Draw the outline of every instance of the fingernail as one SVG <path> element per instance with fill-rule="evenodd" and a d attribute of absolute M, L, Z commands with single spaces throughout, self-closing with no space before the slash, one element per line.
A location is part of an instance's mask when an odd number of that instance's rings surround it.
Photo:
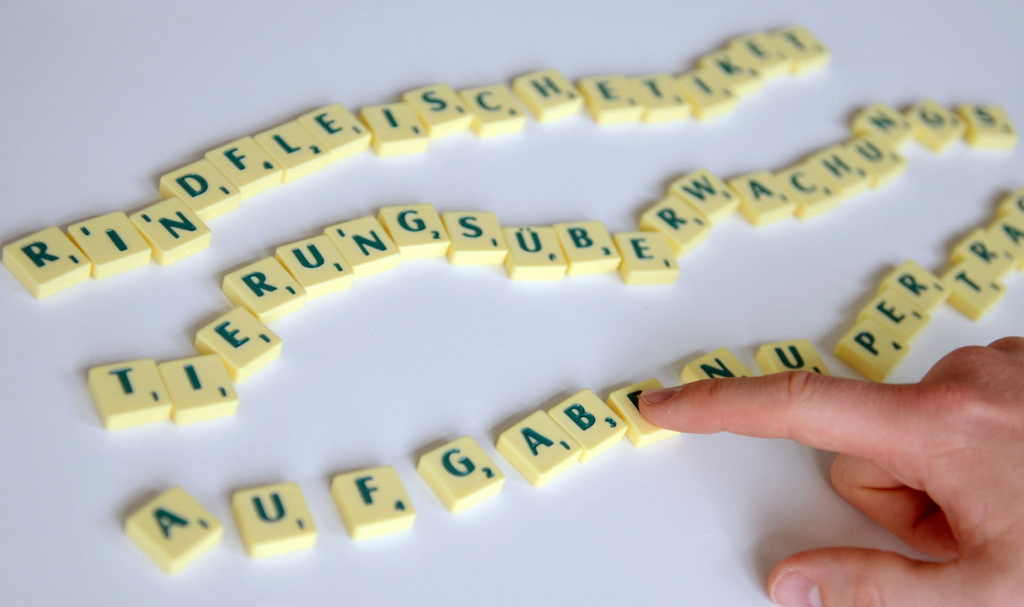
<path fill-rule="evenodd" d="M 789 571 L 781 576 L 774 584 L 770 593 L 773 602 L 784 607 L 822 607 L 822 602 L 818 586 L 809 578 L 797 571 Z"/>
<path fill-rule="evenodd" d="M 646 403 L 650 405 L 657 405 L 662 403 L 674 396 L 678 391 L 678 387 L 674 387 L 670 388 L 663 388 L 644 391 L 641 395 L 641 399 Z"/>

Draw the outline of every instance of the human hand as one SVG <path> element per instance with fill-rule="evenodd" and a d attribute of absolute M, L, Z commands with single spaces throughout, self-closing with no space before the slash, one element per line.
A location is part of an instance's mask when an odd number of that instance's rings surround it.
<path fill-rule="evenodd" d="M 1007 337 L 984 347 L 960 348 L 941 359 L 918 384 L 889 385 L 797 372 L 750 378 L 713 379 L 644 393 L 640 399 L 640 411 L 649 422 L 672 430 L 704 434 L 725 431 L 754 437 L 789 438 L 818 449 L 838 452 L 831 471 L 832 484 L 841 496 L 916 550 L 944 562 L 926 563 L 883 551 L 832 547 L 795 554 L 780 562 L 767 579 L 771 600 L 787 607 L 1005 607 L 1024 604 L 1024 337 Z"/>

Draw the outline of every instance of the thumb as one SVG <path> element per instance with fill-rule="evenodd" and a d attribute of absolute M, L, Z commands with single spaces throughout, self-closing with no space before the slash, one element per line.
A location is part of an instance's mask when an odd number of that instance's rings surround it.
<path fill-rule="evenodd" d="M 769 576 L 768 587 L 772 601 L 785 607 L 931 607 L 938 605 L 969 605 L 973 602 L 961 602 L 962 585 L 957 577 L 955 564 L 926 563 L 909 559 L 893 553 L 873 550 L 844 548 L 818 550 L 796 554 L 782 561 Z"/>

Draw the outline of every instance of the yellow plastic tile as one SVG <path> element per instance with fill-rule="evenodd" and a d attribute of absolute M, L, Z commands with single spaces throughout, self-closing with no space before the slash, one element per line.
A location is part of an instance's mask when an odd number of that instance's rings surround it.
<path fill-rule="evenodd" d="M 385 466 L 337 475 L 332 480 L 331 493 L 348 532 L 352 540 L 362 540 L 407 530 L 414 525 L 416 512 L 395 468 L 391 466 Z"/>
<path fill-rule="evenodd" d="M 505 262 L 505 267 L 509 277 L 514 280 L 555 280 L 563 278 L 567 272 L 568 264 L 554 229 L 550 227 L 525 227 L 521 228 L 504 228 L 503 233 L 509 249 Z"/>
<path fill-rule="evenodd" d="M 925 312 L 931 313 L 949 297 L 949 291 L 938 277 L 911 260 L 904 263 L 888 275 L 880 284 L 879 293 L 890 287 L 903 295 L 913 302 L 916 308 Z"/>
<path fill-rule="evenodd" d="M 176 424 L 181 425 L 235 415 L 238 407 L 238 398 L 223 362 L 218 355 L 201 355 L 177 360 L 163 362 L 158 365 L 158 370 L 171 400 L 171 420 Z"/>
<path fill-rule="evenodd" d="M 645 123 L 656 123 L 684 120 L 690 117 L 692 113 L 692 108 L 682 95 L 676 80 L 668 73 L 652 74 L 632 78 L 636 92 L 637 101 L 643 108 L 642 118 Z"/>
<path fill-rule="evenodd" d="M 338 249 L 327 236 L 322 235 L 278 247 L 275 252 L 275 258 L 290 273 L 306 292 L 307 299 L 313 299 L 334 293 L 351 287 L 354 279 L 354 271 Z"/>
<path fill-rule="evenodd" d="M 450 512 L 457 513 L 498 494 L 505 483 L 505 477 L 502 472 L 470 436 L 464 436 L 422 455 L 418 462 L 417 471 Z"/>
<path fill-rule="evenodd" d="M 171 198 L 156 203 L 130 216 L 130 220 L 150 246 L 153 259 L 159 264 L 163 266 L 172 264 L 209 247 L 212 237 L 212 233 L 202 220 L 186 205 L 180 199 Z"/>
<path fill-rule="evenodd" d="M 831 375 L 817 351 L 809 340 L 804 339 L 763 344 L 758 350 L 755 359 L 764 374 L 772 374 L 790 371 L 804 370 L 824 375 Z"/>
<path fill-rule="evenodd" d="M 125 213 L 118 211 L 73 224 L 68 229 L 68 236 L 88 258 L 92 264 L 92 276 L 96 279 L 104 279 L 148 264 L 152 256 L 152 249 Z"/>
<path fill-rule="evenodd" d="M 753 377 L 753 375 L 731 351 L 724 347 L 689 362 L 685 365 L 680 375 L 682 382 L 687 383 L 702 380 L 716 378 Z"/>
<path fill-rule="evenodd" d="M 589 461 L 620 441 L 627 431 L 627 424 L 591 390 L 584 389 L 552 407 L 547 413 L 553 421 L 573 439 L 582 449 L 579 460 L 582 464 Z"/>
<path fill-rule="evenodd" d="M 913 127 L 917 141 L 937 153 L 942 153 L 951 145 L 962 138 L 966 131 L 966 124 L 956 114 L 932 100 L 926 100 L 907 110 L 906 117 Z"/>
<path fill-rule="evenodd" d="M 871 187 L 877 188 L 887 184 L 903 174 L 907 166 L 907 160 L 889 144 L 887 139 L 875 134 L 862 135 L 842 146 L 854 159 L 855 163 L 866 171 L 871 179 Z"/>
<path fill-rule="evenodd" d="M 744 97 L 757 92 L 763 88 L 765 81 L 756 68 L 745 62 L 740 53 L 727 49 L 708 54 L 700 58 L 698 65 L 717 75 L 724 84 L 735 96 Z"/>
<path fill-rule="evenodd" d="M 203 354 L 216 354 L 220 356 L 233 382 L 241 382 L 277 358 L 281 353 L 282 341 L 245 308 L 237 307 L 202 328 L 197 332 L 194 345 L 197 351 Z"/>
<path fill-rule="evenodd" d="M 957 263 L 943 274 L 942 280 L 950 292 L 949 303 L 971 319 L 977 321 L 990 311 L 1006 295 L 1006 288 L 991 271 L 985 263 L 975 258 L 966 258 Z"/>
<path fill-rule="evenodd" d="M 987 226 L 987 230 L 994 242 L 1000 247 L 1011 252 L 1014 257 L 1017 270 L 1024 270 L 1024 214 L 1020 215 L 1007 215 L 999 217 Z"/>
<path fill-rule="evenodd" d="M 404 94 L 402 99 L 411 106 L 426 126 L 430 138 L 437 138 L 468 130 L 472 124 L 473 116 L 453 89 L 448 84 L 436 84 L 436 85 L 415 89 Z"/>
<path fill-rule="evenodd" d="M 675 195 L 688 202 L 700 211 L 714 223 L 721 221 L 733 213 L 739 208 L 740 200 L 723 181 L 714 175 L 707 169 L 702 169 L 671 182 L 668 192 Z"/>
<path fill-rule="evenodd" d="M 900 292 L 892 288 L 888 288 L 881 292 L 858 313 L 857 320 L 872 318 L 904 342 L 909 343 L 926 327 L 931 320 L 931 316 L 926 312 L 917 308 L 911 300 Z"/>
<path fill-rule="evenodd" d="M 835 355 L 868 379 L 878 382 L 883 381 L 902 361 L 910 350 L 910 346 L 886 329 L 877 321 L 871 318 L 865 318 L 858 321 L 852 329 L 841 338 L 835 350 Z"/>
<path fill-rule="evenodd" d="M 572 276 L 587 275 L 615 271 L 619 266 L 621 258 L 609 233 L 600 221 L 584 221 L 572 223 L 560 223 L 553 226 L 568 263 L 567 275 Z"/>
<path fill-rule="evenodd" d="M 284 170 L 252 137 L 243 137 L 206 153 L 205 158 L 234 184 L 243 200 L 281 184 Z"/>
<path fill-rule="evenodd" d="M 535 487 L 541 487 L 560 475 L 579 462 L 582 450 L 569 435 L 543 411 L 536 411 L 501 434 L 498 439 L 496 449 L 507 460 Z"/>
<path fill-rule="evenodd" d="M 164 199 L 178 197 L 195 212 L 205 223 L 217 217 L 237 208 L 241 200 L 241 196 L 237 187 L 218 169 L 205 158 L 162 176 L 159 182 L 159 193 Z"/>
<path fill-rule="evenodd" d="M 1001 280 L 1015 268 L 1018 261 L 1011 249 L 1005 246 L 1006 238 L 1001 238 L 999 232 L 991 232 L 984 228 L 977 228 L 957 243 L 951 251 L 950 260 L 953 264 L 967 258 L 978 260 L 986 266 L 991 276 Z"/>
<path fill-rule="evenodd" d="M 273 322 L 303 308 L 306 302 L 306 293 L 302 287 L 280 262 L 271 256 L 252 263 L 226 275 L 223 280 L 222 290 L 231 302 L 248 310 L 263 323 Z"/>
<path fill-rule="evenodd" d="M 508 249 L 503 232 L 495 214 L 490 212 L 443 212 L 441 217 L 451 242 L 448 254 L 449 262 L 455 265 L 499 265 L 504 263 L 508 253 Z"/>
<path fill-rule="evenodd" d="M 180 487 L 172 487 L 148 502 L 127 517 L 124 528 L 126 536 L 144 553 L 168 574 L 176 574 L 219 543 L 223 535 L 223 525 Z"/>
<path fill-rule="evenodd" d="M 409 205 L 382 207 L 378 214 L 378 221 L 385 229 L 399 250 L 401 259 L 405 260 L 445 256 L 448 252 L 450 240 L 441 219 L 433 205 L 429 204 L 413 204 Z"/>
<path fill-rule="evenodd" d="M 730 41 L 726 46 L 742 63 L 756 69 L 764 79 L 774 79 L 791 74 L 793 59 L 784 51 L 782 42 L 775 36 L 767 32 L 756 32 Z"/>
<path fill-rule="evenodd" d="M 999 204 L 997 213 L 999 217 L 1013 216 L 1014 215 L 1024 216 L 1024 188 L 1021 189 L 1005 197 Z"/>
<path fill-rule="evenodd" d="M 639 397 L 645 391 L 663 388 L 657 379 L 649 379 L 609 393 L 606 405 L 627 425 L 626 436 L 635 447 L 642 448 L 678 434 L 678 432 L 657 427 L 647 421 L 641 414 L 639 410 Z"/>
<path fill-rule="evenodd" d="M 787 196 L 797 201 L 796 215 L 800 218 L 806 220 L 817 216 L 823 213 L 834 209 L 844 198 L 838 185 L 820 165 L 803 163 L 775 173 Z"/>
<path fill-rule="evenodd" d="M 641 231 L 618 233 L 614 234 L 614 242 L 622 258 L 620 273 L 624 282 L 628 285 L 661 285 L 674 283 L 679 274 L 679 267 L 674 257 L 674 253 L 667 237 L 659 232 Z"/>
<path fill-rule="evenodd" d="M 643 212 L 638 223 L 641 230 L 659 232 L 666 236 L 675 256 L 681 257 L 706 240 L 712 228 L 712 221 L 693 205 L 677 196 L 669 195 Z"/>
<path fill-rule="evenodd" d="M 739 97 L 730 91 L 719 75 L 706 68 L 701 68 L 680 75 L 676 79 L 678 87 L 684 98 L 691 107 L 693 115 L 700 121 L 708 121 L 733 112 L 737 107 Z"/>
<path fill-rule="evenodd" d="M 358 152 L 368 149 L 371 143 L 372 135 L 365 125 L 340 103 L 335 103 L 317 109 L 302 115 L 297 120 L 306 130 L 310 132 L 328 154 L 328 163 L 333 163 L 349 157 Z"/>
<path fill-rule="evenodd" d="M 378 156 L 386 157 L 426 152 L 429 145 L 429 135 L 426 127 L 409 104 L 403 102 L 361 108 L 360 118 L 373 134 L 372 146 Z"/>
<path fill-rule="evenodd" d="M 868 172 L 858 161 L 858 157 L 840 145 L 836 145 L 810 156 L 804 164 L 812 164 L 824 169 L 834 183 L 838 185 L 844 199 L 871 189 L 872 177 Z"/>
<path fill-rule="evenodd" d="M 513 80 L 513 91 L 539 122 L 548 122 L 564 118 L 578 113 L 583 106 L 583 99 L 571 83 L 555 69 L 552 68 L 519 76 Z"/>
<path fill-rule="evenodd" d="M 2 263 L 35 298 L 43 299 L 87 280 L 91 274 L 92 264 L 76 245 L 58 228 L 50 227 L 3 246 Z"/>
<path fill-rule="evenodd" d="M 773 34 L 779 40 L 782 51 L 792 59 L 791 73 L 798 75 L 808 73 L 825 67 L 831 61 L 831 52 L 808 30 L 800 25 L 779 30 Z"/>
<path fill-rule="evenodd" d="M 583 96 L 588 110 L 596 123 L 603 125 L 639 121 L 644 112 L 644 106 L 638 101 L 638 92 L 632 81 L 621 75 L 610 75 L 606 76 L 580 79 L 577 84 L 577 88 Z"/>
<path fill-rule="evenodd" d="M 149 358 L 105 365 L 91 368 L 88 374 L 88 385 L 98 413 L 105 428 L 109 430 L 116 430 L 170 419 L 172 406 L 154 360 Z"/>
<path fill-rule="evenodd" d="M 761 227 L 785 219 L 793 217 L 797 209 L 797 201 L 786 194 L 783 186 L 776 176 L 769 171 L 760 171 L 729 179 L 728 184 L 738 197 L 740 201 L 740 211 L 753 226 Z"/>
<path fill-rule="evenodd" d="M 326 167 L 329 163 L 329 152 L 310 131 L 303 127 L 296 119 L 264 131 L 254 136 L 256 143 L 266 151 L 283 169 L 282 183 L 288 183 L 309 175 Z"/>
<path fill-rule="evenodd" d="M 885 140 L 894 148 L 899 149 L 914 139 L 915 130 L 912 124 L 899 112 L 887 104 L 879 102 L 856 113 L 851 123 L 851 130 L 853 134 L 861 136 L 868 135 L 875 135 Z"/>
<path fill-rule="evenodd" d="M 332 225 L 325 228 L 324 233 L 339 250 L 352 268 L 357 279 L 392 269 L 398 266 L 401 256 L 398 248 L 378 221 L 372 215 Z"/>
<path fill-rule="evenodd" d="M 299 486 L 295 483 L 283 483 L 235 491 L 232 496 L 231 509 L 248 555 L 254 559 L 268 557 L 313 548 L 317 538 L 317 531 Z"/>
<path fill-rule="evenodd" d="M 966 139 L 972 147 L 984 149 L 1009 150 L 1017 146 L 1018 134 L 1006 111 L 1001 106 L 995 105 L 969 104 L 957 107 L 956 112 L 964 121 L 966 125 Z"/>
<path fill-rule="evenodd" d="M 504 84 L 492 85 L 461 90 L 458 94 L 473 116 L 472 128 L 479 137 L 484 138 L 506 135 L 520 132 L 525 128 L 527 121 L 527 110 Z"/>

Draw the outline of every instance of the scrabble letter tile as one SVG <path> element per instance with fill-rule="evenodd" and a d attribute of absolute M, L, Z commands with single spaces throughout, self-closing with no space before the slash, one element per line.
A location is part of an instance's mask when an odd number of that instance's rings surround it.
<path fill-rule="evenodd" d="M 890 287 L 905 296 L 912 301 L 917 309 L 931 313 L 949 297 L 949 291 L 942 283 L 939 278 L 913 261 L 907 261 L 892 272 L 881 282 L 879 293 Z"/>
<path fill-rule="evenodd" d="M 378 221 L 372 215 L 328 226 L 324 232 L 341 252 L 343 256 L 353 268 L 356 277 L 360 278 L 395 268 L 399 263 L 401 256 L 398 248 Z"/>
<path fill-rule="evenodd" d="M 906 159 L 889 144 L 887 140 L 877 135 L 865 134 L 844 145 L 844 149 L 852 156 L 856 165 L 864 169 L 870 177 L 872 187 L 877 188 L 890 182 L 904 173 L 907 165 Z"/>
<path fill-rule="evenodd" d="M 508 249 L 503 232 L 495 214 L 490 212 L 443 212 L 441 218 L 451 241 L 448 256 L 449 262 L 455 265 L 499 265 L 504 263 L 508 253 Z"/>
<path fill-rule="evenodd" d="M 1006 241 L 998 232 L 991 232 L 984 228 L 976 228 L 953 247 L 950 257 L 950 261 L 955 263 L 968 258 L 975 259 L 986 266 L 991 276 L 1000 280 L 1013 270 L 1018 262 L 1012 250 L 1004 246 Z"/>
<path fill-rule="evenodd" d="M 119 211 L 96 217 L 69 226 L 68 235 L 92 263 L 92 277 L 98 279 L 104 279 L 148 264 L 152 255 L 150 246 L 132 223 L 125 213 Z"/>
<path fill-rule="evenodd" d="M 806 220 L 817 216 L 823 213 L 834 209 L 843 199 L 842 191 L 824 168 L 816 164 L 804 163 L 775 173 L 787 196 L 797 201 L 796 215 L 800 218 Z"/>
<path fill-rule="evenodd" d="M 792 69 L 793 61 L 784 51 L 782 41 L 775 36 L 766 32 L 757 32 L 730 41 L 727 46 L 741 62 L 757 70 L 764 79 L 773 79 L 789 75 Z"/>
<path fill-rule="evenodd" d="M 947 271 L 942 277 L 942 281 L 950 291 L 949 303 L 974 321 L 979 320 L 999 302 L 1006 295 L 1006 288 L 992 273 L 988 265 L 975 258 L 965 258 Z"/>
<path fill-rule="evenodd" d="M 223 362 L 218 355 L 201 355 L 177 360 L 163 362 L 158 365 L 158 370 L 171 400 L 171 421 L 180 425 L 235 415 L 238 407 L 238 398 Z"/>
<path fill-rule="evenodd" d="M 934 152 L 941 153 L 956 141 L 962 138 L 966 130 L 966 124 L 951 111 L 931 100 L 926 100 L 909 109 L 906 115 L 907 119 L 914 128 L 917 141 L 924 145 Z"/>
<path fill-rule="evenodd" d="M 870 174 L 858 161 L 858 157 L 853 155 L 841 145 L 836 145 L 813 155 L 808 158 L 805 164 L 813 164 L 823 169 L 839 188 L 844 198 L 856 195 L 865 191 L 871 187 L 872 179 Z"/>
<path fill-rule="evenodd" d="M 894 149 L 899 149 L 914 139 L 914 127 L 903 115 L 889 105 L 882 103 L 876 103 L 871 106 L 860 111 L 856 114 L 851 122 L 851 130 L 853 134 L 859 136 L 872 135 L 882 138 Z"/>
<path fill-rule="evenodd" d="M 573 115 L 579 112 L 583 104 L 583 99 L 570 82 L 563 77 L 557 70 L 552 68 L 519 76 L 513 80 L 513 91 L 526 106 L 538 121 L 543 123 L 560 119 Z"/>
<path fill-rule="evenodd" d="M 1006 249 L 1014 256 L 1017 270 L 1024 270 L 1024 214 L 1019 215 L 1007 215 L 999 217 L 988 226 L 987 230 L 997 247 Z"/>
<path fill-rule="evenodd" d="M 241 490 L 232 493 L 231 509 L 247 552 L 250 558 L 257 559 L 313 548 L 317 538 L 317 531 L 299 486 L 295 483 L 285 483 Z"/>
<path fill-rule="evenodd" d="M 329 162 L 329 153 L 312 133 L 295 120 L 277 126 L 255 135 L 254 139 L 283 169 L 282 183 L 292 182 L 326 167 Z"/>
<path fill-rule="evenodd" d="M 820 356 L 810 341 L 806 339 L 763 344 L 757 352 L 755 359 L 764 374 L 772 374 L 790 371 L 804 370 L 824 375 L 831 375 Z"/>
<path fill-rule="evenodd" d="M 262 323 L 270 323 L 303 308 L 306 302 L 305 290 L 284 267 L 274 257 L 267 257 L 228 274 L 223 279 L 222 290 L 231 302 L 248 310 Z"/>
<path fill-rule="evenodd" d="M 681 257 L 707 239 L 712 227 L 712 221 L 692 204 L 673 195 L 669 195 L 646 210 L 640 217 L 639 226 L 641 230 L 659 232 L 666 236 L 675 256 Z"/>
<path fill-rule="evenodd" d="M 621 418 L 591 390 L 584 389 L 551 408 L 547 413 L 582 449 L 579 462 L 587 462 L 620 441 L 626 432 L 627 426 Z"/>
<path fill-rule="evenodd" d="M 275 257 L 305 290 L 308 300 L 334 293 L 350 287 L 354 279 L 354 271 L 338 249 L 327 236 L 321 235 L 276 248 Z"/>
<path fill-rule="evenodd" d="M 178 198 L 187 204 L 205 223 L 238 207 L 241 197 L 239 190 L 232 182 L 207 159 L 203 159 L 162 176 L 159 183 L 159 194 L 165 198 Z"/>
<path fill-rule="evenodd" d="M 1018 215 L 1024 217 L 1024 188 L 1021 189 L 1005 197 L 1000 203 L 998 209 L 998 216 L 1002 217 L 1014 215 Z"/>
<path fill-rule="evenodd" d="M 611 237 L 601 222 L 595 221 L 585 221 L 573 223 L 560 223 L 553 226 L 568 263 L 567 275 L 572 276 L 587 275 L 615 271 L 619 266 L 621 258 Z"/>
<path fill-rule="evenodd" d="M 668 73 L 647 75 L 632 78 L 639 104 L 643 107 L 642 119 L 648 123 L 657 123 L 682 120 L 689 118 L 692 112 L 692 108 L 684 98 L 675 79 Z"/>
<path fill-rule="evenodd" d="M 612 392 L 607 399 L 607 406 L 624 421 L 627 427 L 626 436 L 635 447 L 642 448 L 678 434 L 678 432 L 657 427 L 647 421 L 641 414 L 639 410 L 639 397 L 645 391 L 658 389 L 663 386 L 655 379 L 649 379 Z"/>
<path fill-rule="evenodd" d="M 840 339 L 835 351 L 836 356 L 845 362 L 871 381 L 881 382 L 898 366 L 909 352 L 910 346 L 891 333 L 873 318 L 865 318 L 858 321 L 854 327 Z"/>
<path fill-rule="evenodd" d="M 338 102 L 307 113 L 297 119 L 300 124 L 309 131 L 328 153 L 328 163 L 333 163 L 369 148 L 372 136 L 366 126 L 357 119 L 352 113 Z"/>
<path fill-rule="evenodd" d="M 35 298 L 42 299 L 87 280 L 91 274 L 92 264 L 76 245 L 58 228 L 50 227 L 4 246 L 2 252 L 2 263 Z"/>
<path fill-rule="evenodd" d="M 438 84 L 406 92 L 402 97 L 403 101 L 409 104 L 427 127 L 428 134 L 433 139 L 468 130 L 472 124 L 473 116 L 467 109 L 462 101 L 448 84 Z"/>
<path fill-rule="evenodd" d="M 418 461 L 417 470 L 427 484 L 451 512 L 457 513 L 477 504 L 499 493 L 505 482 L 505 476 L 474 440 L 469 436 L 465 436 L 422 455 Z"/>
<path fill-rule="evenodd" d="M 752 225 L 759 227 L 785 219 L 790 218 L 795 214 L 797 207 L 797 201 L 786 195 L 784 188 L 777 178 L 769 171 L 760 171 L 737 177 L 729 180 L 728 185 L 737 195 L 740 200 L 740 211 Z"/>
<path fill-rule="evenodd" d="M 624 282 L 629 285 L 653 285 L 674 283 L 680 271 L 667 237 L 659 232 L 622 232 L 614 234 L 614 242 L 622 257 L 620 273 Z"/>
<path fill-rule="evenodd" d="M 245 308 L 237 307 L 196 332 L 195 349 L 202 354 L 216 354 L 220 356 L 233 382 L 241 382 L 280 356 L 282 341 Z"/>
<path fill-rule="evenodd" d="M 466 89 L 459 92 L 460 97 L 473 116 L 472 126 L 478 137 L 485 138 L 518 133 L 524 129 L 527 121 L 527 111 L 504 83 Z"/>
<path fill-rule="evenodd" d="M 669 187 L 669 193 L 673 194 L 688 202 L 699 210 L 713 222 L 717 223 L 733 213 L 739 208 L 740 200 L 725 183 L 706 169 L 702 169 L 696 172 L 686 175 L 672 182 Z"/>
<path fill-rule="evenodd" d="M 497 451 L 503 456 L 535 487 L 543 486 L 578 462 L 582 451 L 579 445 L 543 411 L 536 411 L 501 434 L 497 442 Z"/>
<path fill-rule="evenodd" d="M 718 74 L 706 68 L 700 68 L 681 75 L 677 77 L 678 88 L 692 109 L 693 114 L 699 121 L 707 121 L 725 115 L 734 111 L 738 104 L 738 96 L 731 92 Z"/>
<path fill-rule="evenodd" d="M 738 97 L 744 97 L 761 90 L 764 85 L 764 81 L 757 69 L 747 63 L 742 59 L 740 54 L 730 50 L 723 50 L 706 55 L 700 59 L 698 65 L 717 75 L 727 88 Z"/>
<path fill-rule="evenodd" d="M 793 74 L 800 75 L 820 69 L 826 66 L 831 58 L 831 53 L 812 33 L 802 26 L 794 26 L 779 31 L 774 34 L 779 41 L 783 51 L 793 60 L 791 70 Z"/>
<path fill-rule="evenodd" d="M 450 240 L 443 224 L 432 204 L 412 204 L 408 205 L 383 207 L 379 211 L 378 220 L 398 248 L 402 260 L 446 256 L 450 245 Z"/>
<path fill-rule="evenodd" d="M 569 267 L 554 229 L 549 227 L 528 227 L 524 228 L 504 228 L 503 233 L 510 250 L 504 264 L 509 277 L 514 280 L 556 280 L 564 277 Z"/>
<path fill-rule="evenodd" d="M 417 514 L 394 467 L 386 466 L 337 475 L 332 479 L 331 492 L 350 537 L 355 541 L 411 529 Z"/>
<path fill-rule="evenodd" d="M 212 237 L 212 233 L 202 220 L 178 198 L 170 198 L 154 204 L 128 217 L 151 248 L 152 256 L 157 263 L 163 266 L 172 264 L 209 247 Z"/>
<path fill-rule="evenodd" d="M 639 121 L 645 109 L 639 102 L 637 92 L 632 81 L 621 75 L 611 75 L 600 77 L 585 78 L 578 81 L 577 86 L 584 98 L 588 109 L 596 123 L 603 125 Z"/>
<path fill-rule="evenodd" d="M 857 319 L 872 318 L 905 343 L 910 343 L 927 325 L 931 319 L 930 315 L 926 312 L 917 308 L 911 300 L 900 292 L 892 288 L 887 288 L 881 292 L 859 312 Z"/>
<path fill-rule="evenodd" d="M 88 375 L 88 385 L 99 415 L 105 428 L 109 430 L 116 430 L 170 419 L 172 405 L 154 360 L 150 359 L 142 359 L 90 368 Z"/>
<path fill-rule="evenodd" d="M 132 542 L 168 574 L 176 574 L 219 543 L 223 535 L 223 525 L 180 487 L 172 487 L 129 515 L 125 522 L 125 534 Z"/>
<path fill-rule="evenodd" d="M 1013 149 L 1016 145 L 1018 140 L 1018 134 L 1006 111 L 1001 106 L 973 104 L 959 106 L 955 112 L 963 119 L 966 125 L 966 139 L 972 147 L 984 149 L 1007 150 Z"/>
<path fill-rule="evenodd" d="M 284 170 L 252 137 L 243 137 L 206 153 L 205 158 L 234 184 L 243 200 L 279 185 L 282 181 Z"/>
<path fill-rule="evenodd" d="M 721 348 L 715 351 L 700 357 L 686 364 L 681 373 L 681 380 L 685 383 L 708 379 L 717 378 L 752 377 L 753 375 L 728 348 Z"/>
<path fill-rule="evenodd" d="M 398 103 L 364 107 L 360 112 L 360 118 L 373 134 L 373 148 L 378 156 L 385 157 L 425 152 L 429 145 L 429 135 L 425 126 L 408 103 Z"/>

